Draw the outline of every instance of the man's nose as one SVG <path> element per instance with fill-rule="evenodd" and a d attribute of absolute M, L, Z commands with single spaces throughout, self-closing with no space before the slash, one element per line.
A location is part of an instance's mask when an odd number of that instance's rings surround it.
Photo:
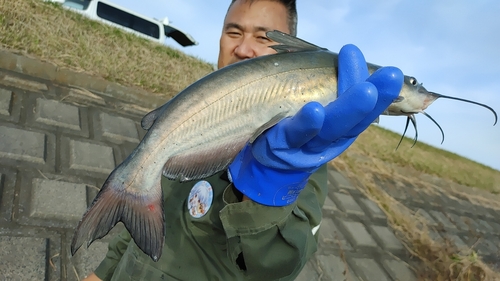
<path fill-rule="evenodd" d="M 240 59 L 245 59 L 252 58 L 256 57 L 255 44 L 255 43 L 250 36 L 245 36 L 241 42 L 236 48 L 234 52 L 236 56 Z"/>

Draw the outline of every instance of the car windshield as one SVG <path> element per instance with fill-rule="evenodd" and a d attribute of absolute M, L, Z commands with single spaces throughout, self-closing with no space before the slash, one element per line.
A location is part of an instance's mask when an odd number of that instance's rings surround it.
<path fill-rule="evenodd" d="M 85 10 L 87 9 L 89 5 L 91 0 L 66 0 L 63 4 L 63 6 L 79 10 Z"/>

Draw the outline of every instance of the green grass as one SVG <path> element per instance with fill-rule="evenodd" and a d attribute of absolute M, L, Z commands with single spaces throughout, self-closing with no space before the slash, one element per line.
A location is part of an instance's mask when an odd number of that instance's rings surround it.
<path fill-rule="evenodd" d="M 419 142 L 412 149 L 413 140 L 405 137 L 399 149 L 395 151 L 400 135 L 376 126 L 373 126 L 361 135 L 353 147 L 352 150 L 377 159 L 405 167 L 410 167 L 420 172 L 438 176 L 442 178 L 448 179 L 462 185 L 477 187 L 497 194 L 500 190 L 500 172 L 492 168 L 450 152 Z"/>
<path fill-rule="evenodd" d="M 182 52 L 136 36 L 118 29 L 88 19 L 79 14 L 64 9 L 57 4 L 47 3 L 40 0 L 24 0 L 14 1 L 0 0 L 0 47 L 16 51 L 78 71 L 82 71 L 128 86 L 136 86 L 165 97 L 166 101 L 196 80 L 212 71 L 213 67 L 208 63 L 187 55 Z"/>

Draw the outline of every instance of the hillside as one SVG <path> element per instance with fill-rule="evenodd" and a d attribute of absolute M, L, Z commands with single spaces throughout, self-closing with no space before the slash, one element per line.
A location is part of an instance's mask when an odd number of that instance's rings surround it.
<path fill-rule="evenodd" d="M 114 28 L 96 23 L 55 5 L 36 0 L 10 1 L 0 0 L 0 47 L 53 63 L 60 67 L 64 67 L 87 73 L 128 86 L 140 87 L 156 97 L 161 96 L 166 101 L 194 81 L 213 70 L 210 64 L 186 55 L 179 51 L 142 39 Z M 463 185 L 476 187 L 496 193 L 500 193 L 500 172 L 449 152 L 420 143 L 412 148 L 407 138 L 398 150 L 394 150 L 401 136 L 373 125 L 368 131 L 361 135 L 359 139 L 341 159 L 347 162 L 357 154 L 370 159 L 412 168 L 416 171 L 434 175 Z"/>

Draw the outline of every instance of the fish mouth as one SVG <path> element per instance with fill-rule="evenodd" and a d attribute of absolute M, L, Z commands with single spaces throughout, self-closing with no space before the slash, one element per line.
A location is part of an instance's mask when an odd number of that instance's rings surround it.
<path fill-rule="evenodd" d="M 400 110 L 401 115 L 406 116 L 413 116 L 417 114 L 422 113 L 422 111 L 406 111 Z"/>

